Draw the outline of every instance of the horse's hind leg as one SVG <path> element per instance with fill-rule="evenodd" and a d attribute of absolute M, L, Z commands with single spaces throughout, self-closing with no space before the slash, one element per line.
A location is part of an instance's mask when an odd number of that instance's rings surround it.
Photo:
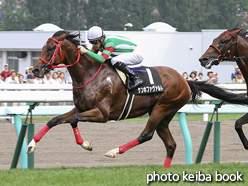
<path fill-rule="evenodd" d="M 157 133 L 159 136 L 163 141 L 167 151 L 167 156 L 164 164 L 164 168 L 169 168 L 174 154 L 176 148 L 176 144 L 171 134 L 168 126 L 170 122 L 174 116 L 176 114 L 173 114 L 166 117 L 166 118 L 162 120 L 156 129 Z"/>
<path fill-rule="evenodd" d="M 166 116 L 174 115 L 175 111 L 174 109 L 170 108 L 166 107 L 168 108 L 162 107 L 161 105 L 159 106 L 155 106 L 155 107 L 152 112 L 150 117 L 144 130 L 143 130 L 138 138 L 133 140 L 126 144 L 119 147 L 120 148 L 113 149 L 109 151 L 105 154 L 105 156 L 113 158 L 117 155 L 115 154 L 121 154 L 133 147 L 140 144 L 152 139 L 154 132 L 160 123 L 165 117 Z"/>
<path fill-rule="evenodd" d="M 79 111 L 75 108 L 70 111 L 62 115 L 57 116 L 55 117 L 51 120 L 34 136 L 32 141 L 28 145 L 26 153 L 30 153 L 34 151 L 36 148 L 36 143 L 40 141 L 43 136 L 53 127 L 59 124 L 64 123 L 69 123 L 71 119 L 77 112 Z M 83 143 L 83 140 L 77 128 L 76 133 L 74 128 L 74 132 L 77 143 Z"/>
<path fill-rule="evenodd" d="M 242 142 L 245 149 L 248 150 L 248 141 L 243 132 L 242 125 L 246 124 L 247 122 L 248 124 L 248 113 L 247 113 L 235 122 L 235 129 L 237 132 L 240 138 L 240 139 Z"/>

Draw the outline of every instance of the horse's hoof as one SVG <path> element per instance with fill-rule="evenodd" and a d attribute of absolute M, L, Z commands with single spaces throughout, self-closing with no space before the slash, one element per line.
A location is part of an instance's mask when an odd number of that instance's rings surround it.
<path fill-rule="evenodd" d="M 28 144 L 26 153 L 28 154 L 29 153 L 33 152 L 36 148 L 35 141 L 33 140 Z"/>
<path fill-rule="evenodd" d="M 86 141 L 82 144 L 80 145 L 85 149 L 89 151 L 92 151 L 93 150 L 93 146 L 92 148 L 91 142 L 90 144 L 88 141 Z"/>
<path fill-rule="evenodd" d="M 110 151 L 109 151 L 104 155 L 107 157 L 111 158 L 115 158 L 116 156 L 116 154 L 114 152 Z"/>
<path fill-rule="evenodd" d="M 105 154 L 105 156 L 111 158 L 115 158 L 117 153 L 119 153 L 119 148 L 115 148 L 117 149 L 113 149 L 109 151 Z"/>
<path fill-rule="evenodd" d="M 27 154 L 33 152 L 36 148 L 36 146 L 31 146 L 27 147 L 26 155 Z"/>

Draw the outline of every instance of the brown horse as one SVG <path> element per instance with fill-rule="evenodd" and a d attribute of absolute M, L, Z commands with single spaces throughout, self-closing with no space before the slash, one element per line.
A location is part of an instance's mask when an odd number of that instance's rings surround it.
<path fill-rule="evenodd" d="M 76 143 L 88 150 L 92 150 L 92 145 L 88 142 L 83 140 L 79 132 L 77 125 L 79 121 L 100 122 L 105 122 L 118 119 L 123 109 L 127 95 L 126 89 L 121 80 L 118 76 L 114 68 L 108 63 L 101 64 L 97 62 L 85 55 L 81 56 L 77 49 L 78 42 L 76 39 L 77 35 L 64 31 L 58 31 L 52 37 L 48 39 L 42 50 L 41 56 L 35 65 L 33 72 L 36 77 L 43 77 L 45 73 L 63 63 L 63 67 L 67 67 L 73 81 L 73 97 L 75 108 L 67 113 L 58 116 L 49 121 L 46 126 L 37 133 L 29 144 L 27 149 L 27 153 L 34 151 L 36 147 L 36 143 L 42 138 L 49 129 L 59 124 L 66 123 L 70 123 L 74 131 Z M 167 153 L 167 157 L 163 167 L 169 167 L 176 147 L 176 144 L 171 134 L 168 126 L 173 117 L 181 107 L 185 105 L 189 100 L 192 93 L 192 99 L 195 103 L 197 95 L 201 93 L 198 91 L 203 91 L 217 98 L 236 103 L 248 104 L 245 100 L 244 96 L 236 95 L 226 92 L 219 88 L 204 82 L 185 81 L 181 75 L 173 69 L 166 67 L 155 67 L 161 78 L 166 92 L 146 95 L 135 95 L 132 107 L 128 118 L 138 117 L 148 113 L 150 117 L 144 129 L 138 137 L 130 142 L 115 149 L 109 151 L 105 155 L 109 157 L 114 157 L 137 145 L 141 144 L 151 139 L 156 129 L 156 131 L 166 147 Z"/>
<path fill-rule="evenodd" d="M 248 78 L 248 43 L 246 37 L 248 32 L 244 29 L 240 28 L 238 24 L 235 28 L 231 29 L 228 30 L 222 33 L 216 38 L 213 41 L 213 42 L 203 55 L 201 57 L 199 60 L 200 61 L 202 66 L 208 69 L 210 69 L 213 65 L 217 65 L 224 60 L 227 60 L 234 59 L 239 67 L 243 75 L 247 86 Z M 248 150 L 248 142 L 244 134 L 242 129 L 242 125 L 248 123 L 248 113 L 236 121 L 235 126 L 235 128 L 243 144 L 244 148 Z"/>

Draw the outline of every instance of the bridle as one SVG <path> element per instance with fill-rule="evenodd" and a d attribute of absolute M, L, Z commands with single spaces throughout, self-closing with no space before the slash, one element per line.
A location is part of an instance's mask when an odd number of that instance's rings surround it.
<path fill-rule="evenodd" d="M 237 38 L 238 35 L 236 35 L 229 31 L 224 31 L 230 34 L 234 39 L 232 43 L 231 43 L 229 47 L 227 47 L 224 51 L 226 52 L 222 54 L 221 50 L 216 46 L 212 44 L 212 45 L 209 46 L 212 47 L 219 53 L 218 59 L 215 60 L 218 60 L 220 62 L 224 60 L 240 59 L 241 58 L 248 58 L 248 56 L 239 56 L 239 48 Z M 237 48 L 235 56 L 232 57 L 231 55 L 229 55 L 233 47 L 235 46 L 236 44 Z M 228 54 L 229 56 L 228 58 Z"/>
<path fill-rule="evenodd" d="M 237 36 L 232 33 L 229 31 L 224 31 L 230 34 L 234 39 L 232 43 L 231 42 L 230 46 L 225 49 L 225 53 L 222 54 L 221 50 L 216 46 L 212 44 L 209 46 L 212 47 L 219 53 L 218 59 L 216 59 L 220 62 L 224 60 L 228 60 L 235 59 L 238 55 L 238 45 Z M 231 51 L 232 49 L 235 45 L 236 43 L 237 47 L 236 54 L 233 58 L 231 55 L 228 57 L 227 56 Z"/>
<path fill-rule="evenodd" d="M 52 37 L 48 39 L 55 41 L 57 44 L 57 45 L 52 57 L 49 62 L 44 59 L 40 57 L 39 58 L 39 59 L 47 64 L 47 66 L 43 68 L 48 69 L 50 66 L 50 70 L 54 68 L 63 68 L 70 67 L 74 65 L 79 62 L 80 58 L 80 51 L 78 48 L 78 55 L 77 60 L 72 64 L 68 65 L 64 65 L 56 66 L 58 65 L 53 65 L 59 51 L 60 53 L 61 62 L 63 63 L 62 51 L 61 48 L 63 41 L 59 41 L 54 38 L 52 38 Z M 100 71 L 102 67 L 102 63 L 101 63 L 99 68 L 98 70 L 90 80 L 83 85 L 78 87 L 73 85 L 73 88 L 78 89 L 80 89 L 84 87 L 92 81 L 99 72 Z"/>
<path fill-rule="evenodd" d="M 49 62 L 44 59 L 40 57 L 39 58 L 39 59 L 47 64 L 47 67 L 48 65 L 51 69 L 56 68 L 64 68 L 72 66 L 79 62 L 80 58 L 80 50 L 78 50 L 78 55 L 77 60 L 72 64 L 68 65 L 64 65 L 56 66 L 58 65 L 53 65 L 56 58 L 59 52 L 60 54 L 61 62 L 63 63 L 62 51 L 61 48 L 63 41 L 59 41 L 54 38 L 52 38 L 52 37 L 48 39 L 55 41 L 57 44 L 57 45 L 52 57 Z"/>

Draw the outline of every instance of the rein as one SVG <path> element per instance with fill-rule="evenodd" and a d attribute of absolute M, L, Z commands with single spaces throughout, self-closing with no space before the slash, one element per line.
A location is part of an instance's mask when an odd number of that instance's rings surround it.
<path fill-rule="evenodd" d="M 99 72 L 100 71 L 102 67 L 102 63 L 101 63 L 99 68 L 92 78 L 87 82 L 83 85 L 78 87 L 73 85 L 73 88 L 78 89 L 80 89 L 84 87 L 92 81 Z"/>
<path fill-rule="evenodd" d="M 50 37 L 52 38 L 48 38 L 56 42 L 57 43 L 58 43 L 51 59 L 49 62 L 44 59 L 40 57 L 39 58 L 40 60 L 44 62 L 51 68 L 64 68 L 72 66 L 79 62 L 80 58 L 80 50 L 78 50 L 78 55 L 77 59 L 73 64 L 67 65 L 60 65 L 62 66 L 53 65 L 59 51 L 60 53 L 60 57 L 63 64 L 62 52 L 61 48 L 62 44 L 63 41 L 59 41 L 54 38 Z"/>
<path fill-rule="evenodd" d="M 226 50 L 225 48 L 226 51 L 223 55 L 221 51 L 217 46 L 216 46 L 212 44 L 212 45 L 209 46 L 212 47 L 220 54 L 218 57 L 218 61 L 220 62 L 224 60 L 228 60 L 240 58 L 248 58 L 248 56 L 238 56 L 239 48 L 237 38 L 238 35 L 234 35 L 233 33 L 229 31 L 224 31 L 226 32 L 230 34 L 230 35 L 234 37 L 234 40 L 229 47 L 228 46 Z M 235 44 L 237 45 L 236 55 L 232 57 L 231 54 L 228 58 L 227 55 L 231 52 L 232 48 L 236 45 Z"/>

